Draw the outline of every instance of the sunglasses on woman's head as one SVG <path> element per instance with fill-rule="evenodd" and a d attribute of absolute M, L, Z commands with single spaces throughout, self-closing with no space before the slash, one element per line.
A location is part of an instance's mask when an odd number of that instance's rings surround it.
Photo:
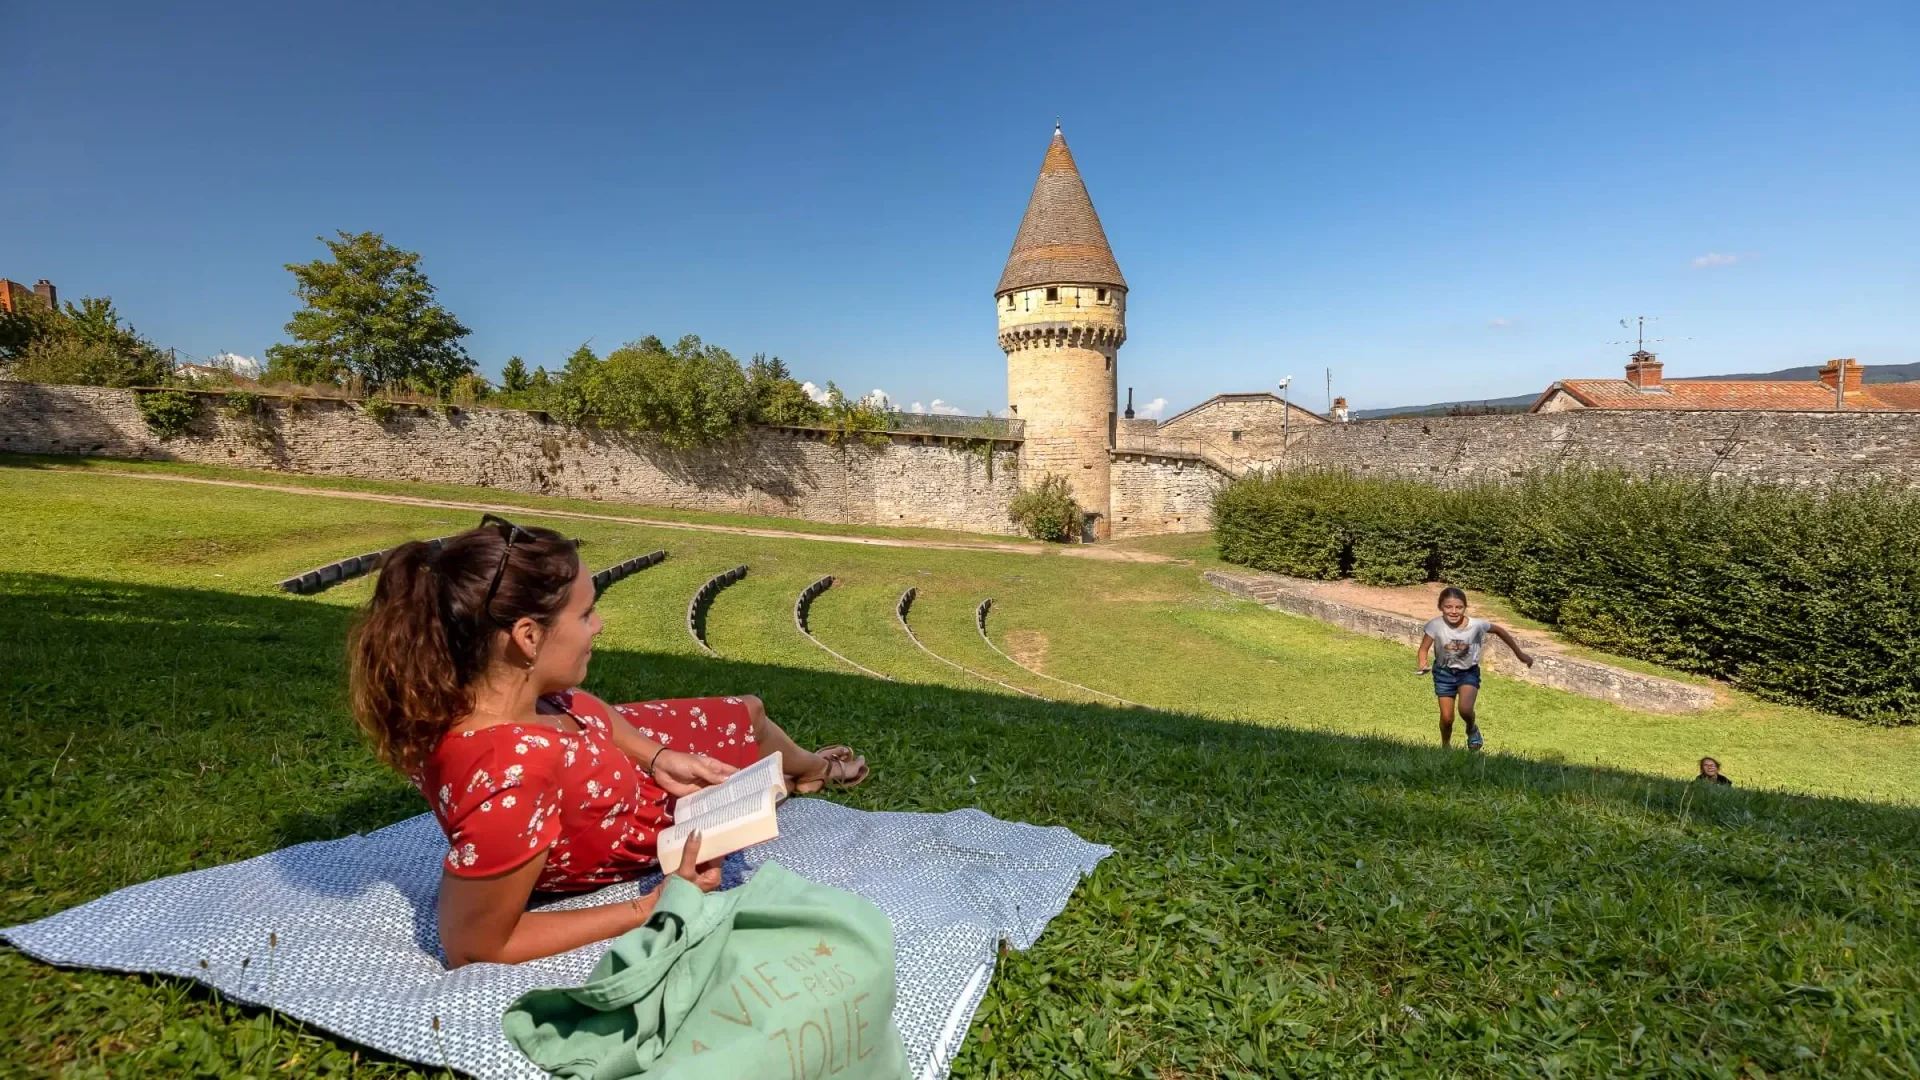
<path fill-rule="evenodd" d="M 513 523 L 502 517 L 489 513 L 483 515 L 479 527 L 498 527 L 505 530 L 506 542 L 482 604 L 482 611 L 489 621 L 500 622 L 491 614 L 491 604 L 502 582 L 513 545 L 523 535 L 534 538 L 532 531 Z M 579 539 L 570 541 L 577 548 L 584 542 Z"/>

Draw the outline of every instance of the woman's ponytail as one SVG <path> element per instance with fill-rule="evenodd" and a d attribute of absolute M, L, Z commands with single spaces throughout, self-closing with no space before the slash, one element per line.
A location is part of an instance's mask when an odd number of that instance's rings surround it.
<path fill-rule="evenodd" d="M 375 753 L 388 764 L 408 774 L 419 769 L 429 735 L 436 737 L 445 726 L 428 720 L 461 715 L 471 707 L 471 697 L 449 645 L 443 577 L 437 572 L 435 547 L 423 542 L 408 542 L 387 554 L 370 604 L 349 637 L 350 692 L 356 721 L 373 742 Z M 425 720 L 436 730 L 418 730 Z"/>
<path fill-rule="evenodd" d="M 439 546 L 417 541 L 403 544 L 386 553 L 372 599 L 348 638 L 350 707 L 380 759 L 409 776 L 419 771 L 448 729 L 472 710 L 474 684 L 487 670 L 496 638 L 519 618 L 532 618 L 546 626 L 563 606 L 580 565 L 575 544 L 547 528 L 517 528 L 514 544 L 500 528 L 483 526 L 447 539 Z"/>

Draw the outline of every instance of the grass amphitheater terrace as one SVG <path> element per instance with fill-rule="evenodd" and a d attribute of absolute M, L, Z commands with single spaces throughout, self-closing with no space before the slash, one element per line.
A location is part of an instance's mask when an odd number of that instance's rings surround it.
<path fill-rule="evenodd" d="M 11 721 L 0 736 L 0 893 L 10 922 L 37 918 L 128 884 L 388 824 L 420 812 L 418 796 L 361 745 L 344 709 L 341 642 L 369 578 L 294 597 L 274 583 L 338 559 L 471 526 L 483 503 L 582 537 L 595 570 L 661 549 L 665 559 L 610 586 L 589 688 L 612 699 L 751 691 L 802 741 L 846 741 L 870 756 L 873 779 L 833 798 L 868 809 L 940 811 L 973 805 L 1000 817 L 1063 825 L 1116 849 L 1031 951 L 1005 956 L 956 1066 L 955 1076 L 1915 1076 L 1920 1063 L 1920 728 L 1876 728 L 1729 693 L 1709 712 L 1657 717 L 1490 675 L 1481 714 L 1491 753 L 1475 756 L 1434 746 L 1432 693 L 1405 649 L 1234 599 L 1200 580 L 1216 563 L 1204 534 L 1104 547 L 1105 559 L 1003 539 L 740 518 L 425 485 L 349 482 L 205 467 L 0 457 L 0 507 L 13 535 L 0 562 L 0 600 L 12 626 L 0 682 Z M 171 980 L 53 969 L 0 950 L 0 1019 L 10 1034 L 6 1075 L 407 1076 L 416 1070 Z M 689 599 L 716 575 L 745 566 L 701 611 L 707 654 L 687 631 Z M 1717 755 L 1739 787 L 1706 791 L 1685 781 L 1701 753 Z M 895 612 L 911 588 L 910 624 L 918 649 Z M 830 574 L 806 605 L 803 634 L 795 600 Z"/>

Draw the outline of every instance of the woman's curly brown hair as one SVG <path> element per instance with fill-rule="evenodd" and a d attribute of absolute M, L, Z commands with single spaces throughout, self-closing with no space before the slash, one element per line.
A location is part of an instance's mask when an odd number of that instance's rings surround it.
<path fill-rule="evenodd" d="M 382 761 L 409 775 L 419 771 L 447 731 L 473 708 L 473 684 L 486 669 L 503 633 L 522 617 L 548 626 L 564 605 L 580 567 L 576 543 L 549 529 L 503 525 L 486 524 L 448 539 L 438 550 L 427 542 L 404 543 L 386 554 L 373 596 L 348 638 L 350 697 L 354 716 Z M 486 596 L 497 571 L 501 577 L 490 603 Z"/>

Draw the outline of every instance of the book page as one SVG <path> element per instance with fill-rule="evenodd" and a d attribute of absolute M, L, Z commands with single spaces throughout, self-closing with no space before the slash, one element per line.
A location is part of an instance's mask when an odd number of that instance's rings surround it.
<path fill-rule="evenodd" d="M 706 788 L 677 800 L 673 812 L 676 821 L 685 821 L 704 813 L 707 808 L 754 795 L 765 788 L 784 788 L 784 776 L 780 753 L 776 751 L 734 774 L 718 785 Z"/>
<path fill-rule="evenodd" d="M 657 835 L 657 857 L 663 872 L 671 873 L 680 866 L 687 841 L 697 831 L 701 837 L 699 859 L 705 863 L 779 836 L 773 790 L 761 787 L 754 795 L 715 806 L 706 806 L 697 818 L 680 820 Z"/>
<path fill-rule="evenodd" d="M 696 830 L 702 835 L 700 861 L 710 861 L 778 836 L 776 811 L 777 794 L 784 791 L 784 775 L 777 751 L 729 777 L 725 782 L 677 800 L 673 811 L 674 824 L 657 834 L 657 856 L 663 871 L 671 874 L 678 866 L 687 840 Z"/>

